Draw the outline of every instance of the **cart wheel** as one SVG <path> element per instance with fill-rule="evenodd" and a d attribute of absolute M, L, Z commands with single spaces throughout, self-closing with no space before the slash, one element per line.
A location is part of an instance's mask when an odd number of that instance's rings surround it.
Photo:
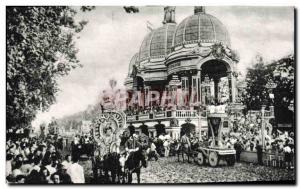
<path fill-rule="evenodd" d="M 204 156 L 202 152 L 200 152 L 197 154 L 196 161 L 198 165 L 203 165 L 205 161 L 204 158 Z"/>
<path fill-rule="evenodd" d="M 214 167 L 218 165 L 219 157 L 218 159 L 218 154 L 217 153 L 213 151 L 214 152 L 210 152 L 209 157 L 209 162 L 210 166 Z"/>

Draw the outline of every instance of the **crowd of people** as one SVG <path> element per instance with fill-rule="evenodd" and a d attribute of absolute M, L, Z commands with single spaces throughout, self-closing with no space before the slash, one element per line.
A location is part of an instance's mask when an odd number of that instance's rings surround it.
<path fill-rule="evenodd" d="M 130 116 L 137 115 L 147 114 L 154 113 L 160 113 L 167 110 L 166 108 L 163 108 L 159 106 L 153 106 L 149 107 L 151 106 L 144 107 L 140 106 L 141 107 L 128 107 L 125 111 L 126 115 Z"/>
<path fill-rule="evenodd" d="M 162 107 L 157 105 L 152 105 L 154 106 L 150 106 L 142 107 L 144 106 L 136 107 L 128 107 L 125 111 L 126 115 L 131 116 L 135 115 L 139 115 L 152 114 L 150 113 L 157 114 L 162 113 L 169 110 L 190 110 L 190 107 L 188 106 L 166 106 Z"/>
<path fill-rule="evenodd" d="M 291 163 L 292 159 L 293 159 L 295 147 L 294 146 L 294 132 L 282 132 L 277 129 L 275 130 L 270 122 L 264 122 L 264 131 L 262 131 L 262 117 L 258 114 L 253 113 L 249 113 L 245 115 L 240 115 L 236 117 L 232 116 L 229 117 L 229 130 L 222 134 L 222 139 L 219 144 L 220 146 L 231 149 L 237 149 L 237 157 L 239 160 L 239 154 L 243 151 L 256 152 L 261 155 L 263 151 L 272 154 L 276 154 L 277 156 L 280 154 L 284 154 L 285 161 Z M 261 159 L 259 157 L 259 163 L 262 164 Z"/>
<path fill-rule="evenodd" d="M 26 136 L 19 132 L 14 135 L 11 129 L 6 142 L 6 179 L 8 183 L 46 184 L 47 183 L 60 184 L 81 183 L 85 183 L 84 171 L 82 166 L 78 164 L 79 156 L 74 153 L 71 155 L 62 153 L 64 152 L 61 138 L 57 137 L 38 138 Z M 231 116 L 229 118 L 227 132 L 222 132 L 221 139 L 216 143 L 221 148 L 236 149 L 236 160 L 240 161 L 240 155 L 242 151 L 257 152 L 258 156 L 258 163 L 262 165 L 262 155 L 263 151 L 274 155 L 284 154 L 284 159 L 289 169 L 292 165 L 293 157 L 295 152 L 294 141 L 294 132 L 282 132 L 274 129 L 271 123 L 265 123 L 265 129 L 262 133 L 262 119 L 259 114 L 253 114 L 249 113 L 245 115 Z M 159 157 L 167 157 L 175 155 L 178 145 L 182 143 L 181 139 L 174 139 L 165 132 L 157 136 L 149 138 L 147 150 L 148 160 L 154 159 L 157 161 Z M 198 134 L 194 133 L 189 133 L 188 138 L 188 144 L 191 150 L 196 150 L 199 145 L 204 142 L 208 142 L 208 146 L 212 144 L 212 140 L 205 133 L 200 139 Z M 78 136 L 76 135 L 74 139 L 74 145 L 89 144 L 93 142 L 93 138 L 86 136 Z M 133 140 L 139 140 L 143 143 L 142 136 L 134 135 Z"/>
<path fill-rule="evenodd" d="M 59 146 L 59 138 L 53 139 L 53 137 L 42 139 L 28 136 L 17 139 L 15 138 L 8 138 L 6 144 L 6 179 L 8 183 L 16 183 L 39 184 L 46 184 L 50 183 L 57 184 L 85 183 L 84 173 L 82 166 L 78 164 L 79 157 L 77 156 L 66 155 L 62 158 L 62 150 Z"/>

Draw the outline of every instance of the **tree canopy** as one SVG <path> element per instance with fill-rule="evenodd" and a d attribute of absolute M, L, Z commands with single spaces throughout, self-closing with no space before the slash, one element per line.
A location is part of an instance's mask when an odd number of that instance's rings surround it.
<path fill-rule="evenodd" d="M 7 64 L 6 91 L 6 107 L 7 127 L 25 127 L 29 125 L 39 110 L 46 111 L 55 101 L 55 94 L 59 91 L 57 80 L 59 77 L 67 75 L 72 69 L 81 66 L 76 56 L 78 51 L 75 45 L 75 37 L 83 28 L 87 22 L 83 21 L 77 22 L 74 17 L 77 13 L 75 9 L 67 6 L 28 6 L 16 7 L 10 6 L 6 8 L 6 47 L 7 51 L 6 58 Z M 81 7 L 82 11 L 87 11 L 93 9 L 93 7 Z"/>
<path fill-rule="evenodd" d="M 248 110 L 259 110 L 263 104 L 268 105 L 273 104 L 275 109 L 275 117 L 277 120 L 277 122 L 281 122 L 285 123 L 292 122 L 291 118 L 293 113 L 289 109 L 290 106 L 294 104 L 295 92 L 294 80 L 295 78 L 295 70 L 294 55 L 290 55 L 277 60 L 272 62 L 268 64 L 264 63 L 262 58 L 251 68 L 248 69 L 246 77 L 246 81 L 247 85 L 245 94 L 243 96 L 243 102 L 246 106 Z M 277 85 L 275 87 L 273 90 L 266 87 L 266 85 L 269 81 Z M 271 101 L 270 94 L 274 94 L 273 102 Z"/>

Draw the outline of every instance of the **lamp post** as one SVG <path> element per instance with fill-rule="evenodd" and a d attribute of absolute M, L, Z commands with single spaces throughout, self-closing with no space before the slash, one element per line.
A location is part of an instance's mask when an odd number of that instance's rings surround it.
<path fill-rule="evenodd" d="M 261 129 L 262 143 L 262 148 L 264 152 L 265 141 L 264 143 L 265 138 L 264 133 L 265 129 L 264 118 L 266 105 L 262 105 L 262 110 L 261 108 L 262 115 L 261 126 L 262 124 Z"/>
<path fill-rule="evenodd" d="M 271 100 L 270 110 L 271 116 L 274 116 L 274 111 L 273 100 L 274 98 L 273 89 L 276 88 L 277 84 L 275 83 L 270 79 L 269 79 L 265 87 L 267 88 L 269 93 L 269 97 Z M 264 103 L 262 106 L 262 111 L 261 109 L 262 114 L 261 127 L 262 143 L 262 146 L 264 152 L 265 143 L 264 141 L 265 139 L 264 132 L 265 134 L 265 110 L 266 106 Z"/>
<path fill-rule="evenodd" d="M 237 93 L 238 99 L 237 101 L 240 103 L 241 102 L 242 94 L 243 94 L 246 87 L 247 87 L 247 83 L 243 81 L 242 81 L 238 83 L 237 86 L 238 92 L 237 90 L 238 95 Z"/>
<path fill-rule="evenodd" d="M 270 110 L 271 116 L 274 116 L 274 104 L 273 106 L 274 100 L 274 96 L 273 89 L 277 87 L 277 84 L 275 83 L 270 79 L 269 79 L 265 87 L 268 89 L 269 95 L 270 100 L 271 98 Z"/>

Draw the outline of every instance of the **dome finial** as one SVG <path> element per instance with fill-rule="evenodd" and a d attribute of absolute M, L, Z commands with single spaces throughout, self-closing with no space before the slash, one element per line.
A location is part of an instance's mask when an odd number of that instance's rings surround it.
<path fill-rule="evenodd" d="M 195 6 L 194 9 L 194 14 L 196 14 L 205 13 L 205 7 L 203 6 Z"/>
<path fill-rule="evenodd" d="M 177 7 L 173 6 L 168 6 L 164 7 L 164 19 L 163 24 L 170 23 L 176 23 L 175 20 L 175 8 Z"/>

